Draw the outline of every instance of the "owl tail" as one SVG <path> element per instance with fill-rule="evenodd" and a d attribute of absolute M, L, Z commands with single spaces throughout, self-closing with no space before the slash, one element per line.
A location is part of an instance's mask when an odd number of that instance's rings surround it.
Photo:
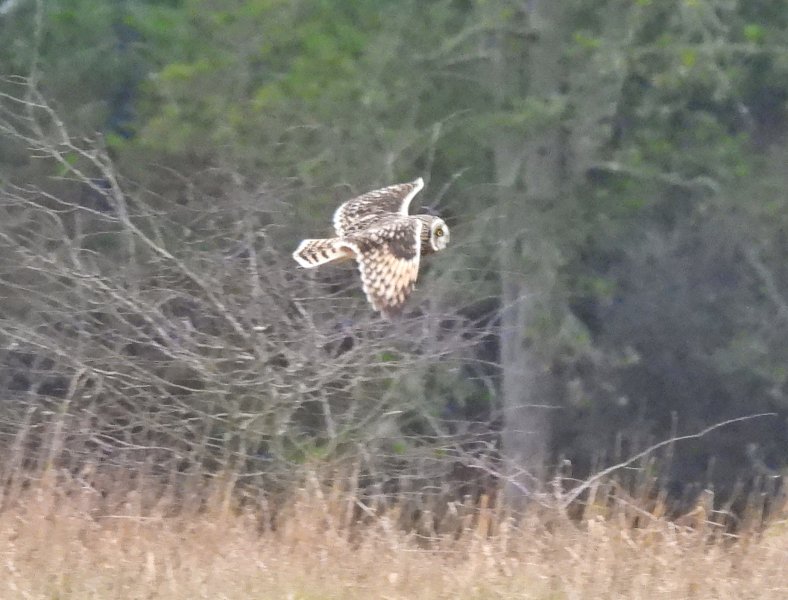
<path fill-rule="evenodd" d="M 338 238 L 332 238 L 330 239 L 307 239 L 303 240 L 293 254 L 293 258 L 302 266 L 306 268 L 313 268 L 329 262 L 353 257 L 353 253 L 351 249 Z"/>

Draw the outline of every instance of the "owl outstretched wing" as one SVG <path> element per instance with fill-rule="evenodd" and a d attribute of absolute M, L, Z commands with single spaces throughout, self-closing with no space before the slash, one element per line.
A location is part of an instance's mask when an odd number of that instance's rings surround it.
<path fill-rule="evenodd" d="M 410 203 L 415 196 L 425 185 L 421 177 L 412 182 L 394 185 L 366 193 L 345 202 L 334 212 L 333 221 L 336 234 L 341 237 L 345 237 L 374 226 L 377 221 L 389 216 L 396 215 L 407 216 Z"/>
<path fill-rule="evenodd" d="M 403 305 L 413 290 L 418 274 L 421 251 L 421 233 L 423 225 L 419 219 L 405 217 L 392 217 L 383 221 L 376 226 L 346 238 L 343 243 L 354 252 L 359 268 L 363 288 L 369 301 L 375 309 L 387 316 L 392 316 L 400 312 Z"/>

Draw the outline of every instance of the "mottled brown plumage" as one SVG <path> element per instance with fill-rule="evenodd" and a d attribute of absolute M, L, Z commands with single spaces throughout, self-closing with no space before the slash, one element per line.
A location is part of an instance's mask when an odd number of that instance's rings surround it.
<path fill-rule="evenodd" d="M 352 256 L 357 260 L 364 290 L 369 301 L 374 308 L 389 316 L 399 312 L 415 286 L 421 256 L 444 249 L 449 242 L 449 231 L 442 219 L 429 215 L 408 215 L 408 209 L 411 201 L 424 185 L 421 177 L 413 182 L 395 185 L 369 192 L 343 203 L 335 212 L 333 222 L 337 238 L 303 240 L 292 256 L 300 265 L 310 268 Z"/>

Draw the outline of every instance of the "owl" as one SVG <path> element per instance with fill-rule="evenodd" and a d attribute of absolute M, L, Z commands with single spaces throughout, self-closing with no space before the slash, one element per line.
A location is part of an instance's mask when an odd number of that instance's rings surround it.
<path fill-rule="evenodd" d="M 355 259 L 360 272 L 363 289 L 368 300 L 376 310 L 388 317 L 398 314 L 415 286 L 421 257 L 447 248 L 449 240 L 449 229 L 441 218 L 425 214 L 408 215 L 410 202 L 424 186 L 423 180 L 419 178 L 412 182 L 395 185 L 369 192 L 345 202 L 334 212 L 333 223 L 336 236 L 329 239 L 304 239 L 293 254 L 294 259 L 304 268 L 313 268 L 330 262 Z"/>

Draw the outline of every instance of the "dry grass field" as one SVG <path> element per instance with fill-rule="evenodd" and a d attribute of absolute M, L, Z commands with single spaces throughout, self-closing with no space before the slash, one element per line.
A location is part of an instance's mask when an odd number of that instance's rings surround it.
<path fill-rule="evenodd" d="M 220 488 L 177 498 L 165 489 L 146 488 L 122 477 L 110 478 L 101 490 L 83 480 L 43 478 L 30 485 L 6 479 L 0 500 L 0 598 L 78 600 L 183 599 L 239 600 L 256 599 L 489 599 L 496 598 L 575 599 L 610 598 L 672 599 L 683 598 L 788 599 L 788 523 L 783 512 L 762 530 L 744 531 L 734 538 L 702 524 L 693 530 L 655 517 L 645 526 L 631 528 L 622 513 L 601 514 L 571 522 L 543 511 L 529 516 L 516 525 L 492 508 L 478 508 L 457 520 L 458 528 L 451 536 L 406 532 L 395 526 L 396 508 L 359 524 L 353 495 L 309 484 L 272 516 L 265 504 L 251 502 L 240 510 Z"/>

